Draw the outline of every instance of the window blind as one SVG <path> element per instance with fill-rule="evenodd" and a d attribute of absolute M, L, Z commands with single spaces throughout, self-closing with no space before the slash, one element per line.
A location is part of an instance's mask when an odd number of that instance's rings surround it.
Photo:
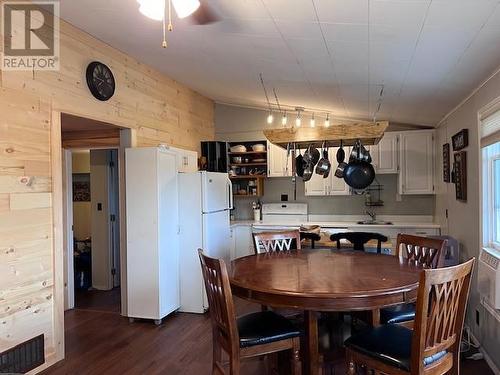
<path fill-rule="evenodd" d="M 497 142 L 500 142 L 500 110 L 497 110 L 481 120 L 481 147 L 486 147 Z"/>

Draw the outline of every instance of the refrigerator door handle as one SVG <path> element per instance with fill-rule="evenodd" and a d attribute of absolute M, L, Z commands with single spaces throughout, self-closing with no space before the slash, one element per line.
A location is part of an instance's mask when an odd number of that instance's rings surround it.
<path fill-rule="evenodd" d="M 226 187 L 227 187 L 228 197 L 228 208 L 232 210 L 234 207 L 232 187 L 232 183 L 230 179 L 228 179 Z"/>

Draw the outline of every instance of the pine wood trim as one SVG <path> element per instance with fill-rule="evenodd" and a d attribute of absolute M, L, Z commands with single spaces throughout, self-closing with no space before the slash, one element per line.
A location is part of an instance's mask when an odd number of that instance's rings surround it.
<path fill-rule="evenodd" d="M 53 286 L 54 290 L 53 301 L 53 334 L 55 354 L 54 358 L 54 362 L 64 359 L 64 284 L 63 225 L 63 202 L 62 159 L 61 136 L 61 113 L 54 110 L 51 114 L 51 130 L 50 134 L 51 150 L 52 193 L 52 205 L 53 245 Z"/>

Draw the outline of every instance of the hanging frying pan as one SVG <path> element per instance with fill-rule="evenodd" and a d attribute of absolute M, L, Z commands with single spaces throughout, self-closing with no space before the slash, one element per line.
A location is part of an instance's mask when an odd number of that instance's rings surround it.
<path fill-rule="evenodd" d="M 361 146 L 359 140 L 355 145 L 351 154 L 349 164 L 345 168 L 343 172 L 343 177 L 345 182 L 351 187 L 359 190 L 367 188 L 373 181 L 375 177 L 375 171 L 372 165 L 368 162 L 362 159 L 360 155 L 361 151 Z"/>
<path fill-rule="evenodd" d="M 343 141 L 341 140 L 340 148 L 339 148 L 337 152 L 336 157 L 338 164 L 338 165 L 335 171 L 335 176 L 338 178 L 343 178 L 344 174 L 344 170 L 347 165 L 347 163 L 345 163 L 345 152 L 343 148 Z"/>
<path fill-rule="evenodd" d="M 299 155 L 297 155 L 295 159 L 295 163 L 296 175 L 300 177 L 303 177 L 304 169 L 304 162 L 303 157 L 301 153 L 301 151 L 299 148 Z"/>

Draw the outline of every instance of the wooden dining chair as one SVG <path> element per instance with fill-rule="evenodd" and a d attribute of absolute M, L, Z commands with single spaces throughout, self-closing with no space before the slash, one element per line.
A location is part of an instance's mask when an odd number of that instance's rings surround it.
<path fill-rule="evenodd" d="M 254 241 L 254 249 L 256 254 L 285 251 L 296 250 L 301 250 L 301 245 L 300 230 L 293 230 L 291 231 L 273 232 L 253 233 Z"/>
<path fill-rule="evenodd" d="M 365 251 L 364 245 L 368 242 L 372 240 L 377 240 L 377 253 L 381 253 L 381 246 L 382 242 L 387 242 L 388 238 L 383 235 L 378 233 L 362 232 L 343 232 L 339 233 L 335 233 L 330 236 L 330 240 L 336 242 L 337 246 L 337 249 L 341 249 L 341 245 L 340 241 L 344 239 L 350 242 L 353 246 L 353 250 Z"/>
<path fill-rule="evenodd" d="M 417 375 L 427 374 L 432 375 L 449 374 L 459 374 L 459 359 L 460 344 L 472 271 L 475 259 L 474 258 L 462 264 L 448 268 L 434 269 L 426 269 L 421 272 L 417 298 L 417 309 L 414 330 L 395 324 L 388 324 L 380 326 L 351 337 L 345 342 L 347 367 L 349 375 L 355 375 L 357 366 L 362 366 L 369 370 L 373 370 L 376 374 L 383 373 L 389 375 Z"/>
<path fill-rule="evenodd" d="M 209 311 L 212 325 L 213 343 L 213 358 L 212 375 L 225 374 L 222 358 L 222 350 L 229 355 L 229 375 L 240 375 L 240 359 L 275 353 L 287 350 L 291 353 L 291 375 L 299 375 L 301 370 L 299 357 L 300 345 L 300 332 L 285 318 L 271 311 L 256 312 L 237 318 L 235 316 L 235 311 L 228 274 L 224 261 L 207 257 L 200 248 L 198 251 L 209 304 Z"/>
<path fill-rule="evenodd" d="M 444 260 L 444 248 L 446 244 L 446 240 L 436 239 L 404 234 L 398 234 L 396 248 L 396 255 L 402 260 L 427 268 L 435 268 L 442 267 Z M 409 303 L 407 304 L 402 304 L 386 308 L 380 310 L 379 323 L 384 324 L 389 323 L 406 325 L 410 329 L 413 325 L 413 321 L 415 317 L 415 303 Z M 376 326 L 378 324 L 376 316 L 373 320 Z M 375 311 L 375 315 L 378 313 Z"/>

